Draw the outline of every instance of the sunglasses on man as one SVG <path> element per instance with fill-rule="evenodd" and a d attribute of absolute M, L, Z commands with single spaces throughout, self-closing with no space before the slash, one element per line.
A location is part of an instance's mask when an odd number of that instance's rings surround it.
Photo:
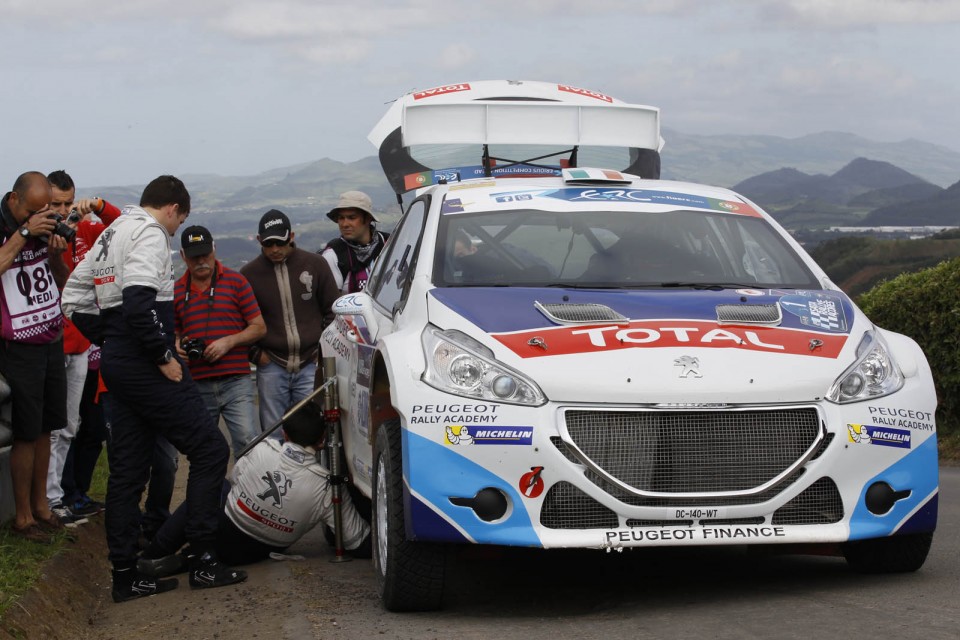
<path fill-rule="evenodd" d="M 289 240 L 269 239 L 261 242 L 261 246 L 269 248 L 274 247 L 286 246 L 289 244 Z"/>

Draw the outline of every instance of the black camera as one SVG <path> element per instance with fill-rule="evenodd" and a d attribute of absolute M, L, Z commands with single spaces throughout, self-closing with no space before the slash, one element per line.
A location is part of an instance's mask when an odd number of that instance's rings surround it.
<path fill-rule="evenodd" d="M 201 360 L 206 347 L 206 342 L 200 338 L 191 338 L 184 336 L 180 341 L 181 349 L 186 353 L 189 360 Z"/>
<path fill-rule="evenodd" d="M 62 237 L 69 243 L 73 241 L 76 235 L 76 231 L 67 224 L 63 222 L 63 217 L 58 214 L 53 214 L 53 218 L 56 222 L 53 233 Z"/>

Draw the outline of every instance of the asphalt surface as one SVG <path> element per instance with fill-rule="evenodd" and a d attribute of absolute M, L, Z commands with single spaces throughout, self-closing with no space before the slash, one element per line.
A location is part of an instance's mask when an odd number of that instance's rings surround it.
<path fill-rule="evenodd" d="M 852 572 L 840 557 L 751 555 L 745 548 L 641 549 L 622 552 L 505 549 L 486 547 L 457 547 L 449 557 L 444 609 L 435 613 L 395 614 L 384 611 L 375 594 L 373 568 L 368 560 L 331 564 L 332 555 L 319 532 L 312 532 L 289 551 L 304 556 L 303 560 L 266 561 L 250 567 L 250 579 L 243 586 L 192 592 L 184 585 L 174 592 L 122 605 L 108 603 L 91 629 L 91 638 L 240 638 L 425 638 L 553 640 L 557 638 L 843 638 L 847 640 L 890 638 L 934 640 L 960 637 L 960 468 L 941 468 L 940 521 L 926 565 L 915 574 L 862 575 Z"/>

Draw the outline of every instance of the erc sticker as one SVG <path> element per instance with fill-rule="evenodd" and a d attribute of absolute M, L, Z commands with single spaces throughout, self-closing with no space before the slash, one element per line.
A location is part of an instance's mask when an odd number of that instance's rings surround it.
<path fill-rule="evenodd" d="M 849 442 L 857 444 L 867 444 L 911 449 L 911 432 L 905 430 L 869 425 L 847 424 Z"/>
<path fill-rule="evenodd" d="M 472 425 L 447 425 L 445 432 L 444 443 L 450 445 L 470 445 L 474 444 L 481 445 L 532 445 L 533 427 L 525 426 L 514 427 L 504 426 L 495 428 Z"/>

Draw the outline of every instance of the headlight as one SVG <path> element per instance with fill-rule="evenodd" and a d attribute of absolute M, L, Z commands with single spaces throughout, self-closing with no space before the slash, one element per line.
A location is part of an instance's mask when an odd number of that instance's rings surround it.
<path fill-rule="evenodd" d="M 459 331 L 443 331 L 429 325 L 423 330 L 422 339 L 427 365 L 423 380 L 436 389 L 457 395 L 505 403 L 538 406 L 546 403 L 546 398 L 534 382 L 495 359 L 492 350 Z"/>
<path fill-rule="evenodd" d="M 857 361 L 850 367 L 833 383 L 826 396 L 828 400 L 842 404 L 877 398 L 891 394 L 899 390 L 903 385 L 903 376 L 881 336 L 872 329 L 865 334 L 857 350 Z"/>

